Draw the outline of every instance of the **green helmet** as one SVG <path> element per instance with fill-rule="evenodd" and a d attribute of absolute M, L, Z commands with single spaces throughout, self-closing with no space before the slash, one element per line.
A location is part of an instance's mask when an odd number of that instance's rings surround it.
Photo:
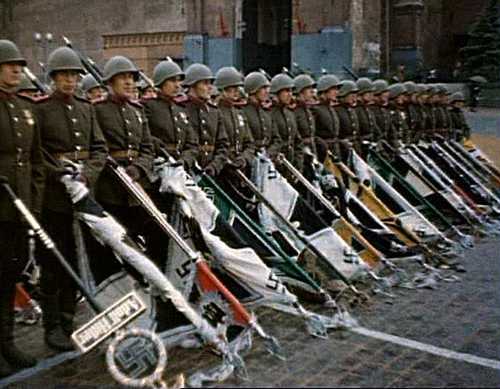
<path fill-rule="evenodd" d="M 425 85 L 423 84 L 416 84 L 416 88 L 415 93 L 419 95 L 422 95 L 427 94 L 427 89 Z"/>
<path fill-rule="evenodd" d="M 166 80 L 176 77 L 181 77 L 182 79 L 186 78 L 184 73 L 178 64 L 173 61 L 165 60 L 157 64 L 154 69 L 153 74 L 153 81 L 156 87 L 160 87 Z"/>
<path fill-rule="evenodd" d="M 56 49 L 49 55 L 48 60 L 47 69 L 49 76 L 52 76 L 54 72 L 61 71 L 71 70 L 83 73 L 85 72 L 79 57 L 73 49 L 63 46 Z"/>
<path fill-rule="evenodd" d="M 318 81 L 317 87 L 318 93 L 328 92 L 327 91 L 332 88 L 338 88 L 340 83 L 340 80 L 336 76 L 331 74 L 327 74 L 320 77 Z"/>
<path fill-rule="evenodd" d="M 388 89 L 389 85 L 387 81 L 382 79 L 378 79 L 373 82 L 374 94 L 377 95 L 381 94 L 388 91 Z"/>
<path fill-rule="evenodd" d="M 437 88 L 437 93 L 441 95 L 450 95 L 450 93 L 447 87 L 443 84 L 439 84 L 435 87 Z"/>
<path fill-rule="evenodd" d="M 450 98 L 450 103 L 459 102 L 465 102 L 465 98 L 462 92 L 456 92 L 452 94 Z"/>
<path fill-rule="evenodd" d="M 17 88 L 17 91 L 30 90 L 32 90 L 37 91 L 38 89 L 32 82 L 25 74 L 22 74 L 20 83 Z"/>
<path fill-rule="evenodd" d="M 243 86 L 243 77 L 241 73 L 237 69 L 233 67 L 224 67 L 219 69 L 216 75 L 214 84 L 219 90 L 223 90 L 228 87 L 238 87 Z"/>
<path fill-rule="evenodd" d="M 406 90 L 402 83 L 398 83 L 388 86 L 389 96 L 390 99 L 394 99 L 406 93 Z"/>
<path fill-rule="evenodd" d="M 359 89 L 359 93 L 364 94 L 362 93 L 374 92 L 373 82 L 369 78 L 363 77 L 364 78 L 359 78 L 356 83 L 356 84 Z"/>
<path fill-rule="evenodd" d="M 87 92 L 94 88 L 99 87 L 100 87 L 100 85 L 97 81 L 92 74 L 87 74 L 82 78 L 81 83 L 81 89 L 85 92 Z"/>
<path fill-rule="evenodd" d="M 27 65 L 26 61 L 15 44 L 8 40 L 0 40 L 0 64 L 7 63 L 20 63 L 23 67 Z"/>
<path fill-rule="evenodd" d="M 306 74 L 302 74 L 294 78 L 293 83 L 294 81 L 294 86 L 296 94 L 297 93 L 299 93 L 306 88 L 313 87 L 317 86 L 315 82 L 312 78 L 312 77 Z"/>
<path fill-rule="evenodd" d="M 200 81 L 209 80 L 213 81 L 214 77 L 212 72 L 209 67 L 203 64 L 198 63 L 194 63 L 187 68 L 185 74 L 185 79 L 183 83 L 186 86 L 191 86 L 195 84 Z"/>
<path fill-rule="evenodd" d="M 244 88 L 246 93 L 250 95 L 256 93 L 260 88 L 270 86 L 268 79 L 262 73 L 258 72 L 252 72 L 245 77 L 244 84 Z"/>
<path fill-rule="evenodd" d="M 350 80 L 345 80 L 340 83 L 340 87 L 338 95 L 340 97 L 345 97 L 349 95 L 350 94 L 359 92 L 359 90 L 355 82 L 354 82 Z"/>
<path fill-rule="evenodd" d="M 438 93 L 437 86 L 434 84 L 428 84 L 427 87 L 427 94 L 430 94 L 428 95 L 433 96 L 437 94 Z"/>
<path fill-rule="evenodd" d="M 123 56 L 114 56 L 107 61 L 104 67 L 104 72 L 103 81 L 107 82 L 111 80 L 115 76 L 122 73 L 131 73 L 135 76 L 133 77 L 137 79 L 139 71 L 133 62 L 129 59 Z"/>
<path fill-rule="evenodd" d="M 417 84 L 416 84 L 412 81 L 406 81 L 408 82 L 404 82 L 403 85 L 405 87 L 406 91 L 408 94 L 412 94 L 417 93 Z"/>
<path fill-rule="evenodd" d="M 271 83 L 271 87 L 270 92 L 274 94 L 278 94 L 281 90 L 286 89 L 293 89 L 294 85 L 294 82 L 292 78 L 286 74 L 281 73 L 277 75 L 272 78 Z"/>

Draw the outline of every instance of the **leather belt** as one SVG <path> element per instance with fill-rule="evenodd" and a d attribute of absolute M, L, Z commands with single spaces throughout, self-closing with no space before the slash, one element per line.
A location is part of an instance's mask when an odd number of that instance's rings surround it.
<path fill-rule="evenodd" d="M 139 156 L 139 152 L 136 150 L 113 150 L 115 151 L 110 151 L 110 156 L 116 159 L 135 159 Z"/>
<path fill-rule="evenodd" d="M 75 152 L 71 152 L 53 153 L 52 155 L 54 158 L 58 160 L 67 159 L 72 161 L 87 160 L 90 158 L 90 152 L 88 151 L 73 151 Z"/>
<path fill-rule="evenodd" d="M 210 153 L 214 151 L 215 150 L 215 146 L 214 145 L 210 145 L 206 144 L 207 145 L 200 145 L 199 148 L 202 151 L 206 153 Z"/>

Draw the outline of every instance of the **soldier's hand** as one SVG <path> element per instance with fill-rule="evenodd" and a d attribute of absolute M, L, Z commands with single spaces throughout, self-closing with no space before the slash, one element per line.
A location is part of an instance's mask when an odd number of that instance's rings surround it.
<path fill-rule="evenodd" d="M 132 180 L 136 181 L 140 179 L 141 175 L 140 171 L 136 166 L 130 165 L 125 169 L 127 174 L 132 178 Z"/>

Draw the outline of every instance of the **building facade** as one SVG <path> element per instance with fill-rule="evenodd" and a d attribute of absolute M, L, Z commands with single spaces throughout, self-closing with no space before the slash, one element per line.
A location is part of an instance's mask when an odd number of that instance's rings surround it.
<path fill-rule="evenodd" d="M 0 0 L 0 21 L 4 37 L 14 40 L 21 48 L 33 70 L 41 75 L 49 51 L 62 43 L 62 36 L 68 37 L 76 47 L 102 65 L 106 59 L 117 54 L 127 55 L 149 74 L 159 60 L 168 56 L 186 66 L 194 62 L 205 62 L 215 71 L 222 66 L 234 65 L 246 72 L 262 67 L 272 74 L 279 72 L 283 66 L 307 70 L 318 74 L 323 69 L 330 72 L 345 73 L 344 66 L 360 73 L 390 73 L 397 64 L 404 63 L 410 69 L 420 66 L 451 71 L 458 59 L 458 50 L 465 44 L 467 30 L 485 5 L 486 0 L 203 0 L 88 0 L 84 2 L 75 0 Z"/>

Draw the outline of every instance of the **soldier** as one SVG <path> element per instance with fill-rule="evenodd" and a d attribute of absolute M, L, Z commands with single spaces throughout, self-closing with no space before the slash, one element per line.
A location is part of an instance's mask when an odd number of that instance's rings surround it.
<path fill-rule="evenodd" d="M 381 136 L 383 140 L 389 140 L 389 136 L 392 131 L 392 127 L 391 116 L 389 108 L 389 97 L 390 93 L 388 88 L 389 88 L 387 81 L 380 79 L 373 81 L 374 91 L 374 99 L 375 103 L 374 108 L 374 112 L 377 125 L 380 130 Z"/>
<path fill-rule="evenodd" d="M 340 87 L 338 95 L 340 99 L 340 104 L 336 108 L 337 116 L 338 114 L 340 124 L 339 139 L 341 147 L 341 152 L 340 159 L 345 162 L 347 160 L 351 146 L 358 154 L 362 154 L 359 130 L 359 121 L 355 109 L 357 102 L 357 94 L 359 90 L 356 84 L 353 81 L 345 80 L 340 83 Z"/>
<path fill-rule="evenodd" d="M 457 92 L 452 94 L 450 98 L 450 106 L 449 111 L 451 116 L 452 126 L 452 134 L 451 138 L 459 142 L 463 142 L 470 138 L 471 131 L 469 126 L 466 120 L 464 115 L 463 110 L 465 106 L 465 100 L 464 96 L 461 92 Z"/>
<path fill-rule="evenodd" d="M 115 159 L 117 163 L 123 167 L 132 179 L 147 187 L 151 173 L 153 156 L 153 145 L 149 129 L 142 105 L 132 100 L 138 73 L 136 66 L 127 58 L 122 56 L 115 56 L 108 60 L 104 68 L 103 81 L 107 84 L 109 91 L 107 98 L 95 104 L 97 119 L 107 142 L 110 156 Z M 97 200 L 102 204 L 104 208 L 124 224 L 131 236 L 135 237 L 143 232 L 144 224 L 144 215 L 141 208 L 128 194 L 111 171 L 105 169 L 99 179 L 96 190 Z"/>
<path fill-rule="evenodd" d="M 436 123 L 436 131 L 439 136 L 447 140 L 451 135 L 451 119 L 450 114 L 448 108 L 449 106 L 448 97 L 450 94 L 447 88 L 442 84 L 438 84 L 436 88 L 437 88 L 437 92 L 435 100 L 435 107 L 434 111 Z"/>
<path fill-rule="evenodd" d="M 319 96 L 319 104 L 312 107 L 312 111 L 315 120 L 316 134 L 317 138 L 325 143 L 317 142 L 316 154 L 319 161 L 323 162 L 327 155 L 327 151 L 331 152 L 334 158 L 340 158 L 341 153 L 339 143 L 340 121 L 334 107 L 337 103 L 337 94 L 340 82 L 338 78 L 334 75 L 324 75 L 318 79 L 317 89 Z M 322 148 L 321 145 L 327 146 Z"/>
<path fill-rule="evenodd" d="M 60 47 L 51 53 L 48 60 L 48 74 L 54 84 L 55 91 L 37 105 L 37 118 L 40 127 L 42 146 L 49 155 L 51 160 L 68 159 L 80 165 L 81 169 L 78 179 L 84 182 L 92 189 L 104 165 L 107 152 L 106 144 L 96 119 L 94 108 L 90 102 L 75 95 L 79 74 L 84 71 L 78 56 L 73 50 L 67 47 Z M 41 254 L 41 283 L 43 318 L 45 333 L 45 341 L 51 348 L 62 351 L 74 349 L 69 337 L 73 330 L 73 322 L 76 300 L 76 286 L 63 268 L 48 250 L 42 249 Z M 76 268 L 77 261 L 75 243 L 73 235 L 73 209 L 68 195 L 60 180 L 62 172 L 60 167 L 49 161 L 47 165 L 47 183 L 45 191 L 42 221 L 47 231 L 70 264 Z"/>
<path fill-rule="evenodd" d="M 39 97 L 39 91 L 38 89 L 25 74 L 21 74 L 21 81 L 17 89 L 17 94 L 21 96 L 27 97 L 32 100 L 34 100 Z"/>
<path fill-rule="evenodd" d="M 198 135 L 193 129 L 183 108 L 174 101 L 181 88 L 181 84 L 184 79 L 185 75 L 181 69 L 175 62 L 166 60 L 161 62 L 154 68 L 153 77 L 153 81 L 155 85 L 159 90 L 156 98 L 149 99 L 144 101 L 146 115 L 155 146 L 157 156 L 160 148 L 163 148 L 173 157 L 178 160 L 182 160 L 187 170 L 192 169 L 197 158 L 198 148 Z"/>
<path fill-rule="evenodd" d="M 292 163 L 300 172 L 303 167 L 303 143 L 302 138 L 299 132 L 293 111 L 288 107 L 292 101 L 294 83 L 292 78 L 285 74 L 277 74 L 271 81 L 271 85 L 270 92 L 275 95 L 275 100 L 271 112 L 272 118 L 282 140 L 281 151 L 290 163 Z"/>
<path fill-rule="evenodd" d="M 358 116 L 360 135 L 363 146 L 363 151 L 366 152 L 367 146 L 373 142 L 382 138 L 381 130 L 378 127 L 373 108 L 375 102 L 374 97 L 374 93 L 375 89 L 371 80 L 367 78 L 360 78 L 357 82 L 357 86 L 359 90 L 358 97 L 358 105 L 356 108 L 356 112 Z"/>
<path fill-rule="evenodd" d="M 199 165 L 204 169 L 207 174 L 214 176 L 220 174 L 228 158 L 229 140 L 225 128 L 223 118 L 218 108 L 209 102 L 213 77 L 211 70 L 205 65 L 196 63 L 189 66 L 186 70 L 186 75 L 183 85 L 188 88 L 188 93 L 187 100 L 183 104 L 190 122 L 198 136 L 199 141 L 198 160 Z"/>
<path fill-rule="evenodd" d="M 309 75 L 303 74 L 294 78 L 294 88 L 296 96 L 296 106 L 294 111 L 298 129 L 304 143 L 304 146 L 309 148 L 314 155 L 317 155 L 315 138 L 316 134 L 315 121 L 311 108 L 316 104 L 315 91 L 316 83 Z"/>
<path fill-rule="evenodd" d="M 427 87 L 423 84 L 417 84 L 415 94 L 415 108 L 417 115 L 417 119 L 414 136 L 413 143 L 418 144 L 421 140 L 425 139 L 427 129 L 430 125 L 430 118 L 428 112 L 426 108 L 426 103 L 428 96 L 427 91 Z"/>
<path fill-rule="evenodd" d="M 399 83 L 389 86 L 389 107 L 391 118 L 391 129 L 387 139 L 389 144 L 396 150 L 404 144 L 409 133 L 407 118 L 405 110 L 406 91 L 403 85 Z"/>
<path fill-rule="evenodd" d="M 230 145 L 229 152 L 229 157 L 233 166 L 242 170 L 250 166 L 255 156 L 255 144 L 250 130 L 244 115 L 236 105 L 240 96 L 239 87 L 243 86 L 243 76 L 233 67 L 224 67 L 217 72 L 214 84 L 220 92 L 218 107 L 222 115 L 225 127 L 229 140 Z"/>
<path fill-rule="evenodd" d="M 40 144 L 39 129 L 33 115 L 30 101 L 24 97 L 16 96 L 15 92 L 21 81 L 22 69 L 26 62 L 15 44 L 7 40 L 0 40 L 0 176 L 5 176 L 14 191 L 24 203 L 37 217 L 40 213 L 44 180 L 44 167 Z M 36 364 L 36 359 L 18 349 L 14 343 L 14 310 L 15 284 L 18 282 L 28 256 L 28 243 L 27 229 L 6 193 L 0 187 L 0 378 L 13 374 L 14 369 L 30 367 Z"/>
<path fill-rule="evenodd" d="M 421 123 L 421 119 L 419 113 L 417 109 L 417 86 L 413 81 L 408 81 L 403 84 L 407 92 L 406 97 L 406 113 L 409 130 L 409 133 L 407 139 L 409 143 L 415 143 L 416 138 L 419 131 L 419 126 Z"/>
<path fill-rule="evenodd" d="M 281 139 L 270 113 L 266 107 L 266 104 L 269 98 L 269 90 L 270 84 L 267 78 L 261 72 L 252 72 L 245 77 L 244 84 L 244 89 L 248 96 L 248 101 L 243 110 L 253 137 L 255 144 L 256 150 L 266 149 L 270 157 L 273 158 L 279 153 L 281 145 Z"/>
<path fill-rule="evenodd" d="M 434 111 L 434 97 L 436 93 L 436 88 L 432 85 L 426 85 L 426 93 L 422 94 L 423 106 L 423 110 L 428 119 L 427 120 L 426 125 L 425 136 L 425 140 L 430 140 L 433 136 L 436 126 L 436 119 Z"/>
<path fill-rule="evenodd" d="M 106 90 L 97 81 L 92 74 L 87 74 L 82 78 L 81 83 L 81 88 L 84 94 L 84 97 L 93 103 L 105 98 L 106 94 Z"/>

